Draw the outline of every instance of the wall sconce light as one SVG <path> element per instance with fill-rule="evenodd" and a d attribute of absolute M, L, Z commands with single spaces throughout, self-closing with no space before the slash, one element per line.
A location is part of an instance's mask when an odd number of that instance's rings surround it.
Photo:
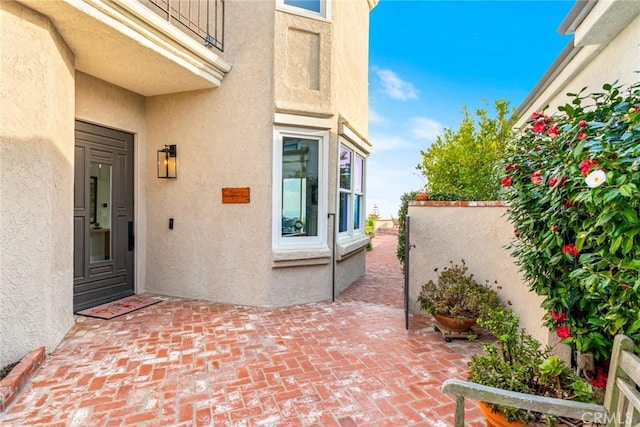
<path fill-rule="evenodd" d="M 177 166 L 176 162 L 177 158 L 177 145 L 165 145 L 165 149 L 158 150 L 157 155 L 157 173 L 158 178 L 177 178 Z"/>

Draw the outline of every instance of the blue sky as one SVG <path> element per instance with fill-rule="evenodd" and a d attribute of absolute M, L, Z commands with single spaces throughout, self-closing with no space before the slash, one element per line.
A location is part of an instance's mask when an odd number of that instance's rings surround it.
<path fill-rule="evenodd" d="M 373 148 L 368 164 L 368 188 L 367 213 L 371 212 L 375 203 L 383 218 L 396 217 L 402 193 L 423 187 L 424 179 L 414 167 L 421 161 L 420 150 L 426 149 L 445 128 L 457 128 L 461 119 L 463 104 L 472 112 L 481 107 L 492 109 L 493 101 L 500 98 L 507 99 L 512 107 L 518 107 L 572 37 L 558 34 L 557 29 L 573 5 L 574 1 L 549 0 L 527 1 L 463 1 L 459 0 L 439 1 L 432 0 L 420 1 L 381 0 L 370 16 L 369 101 L 369 135 Z"/>

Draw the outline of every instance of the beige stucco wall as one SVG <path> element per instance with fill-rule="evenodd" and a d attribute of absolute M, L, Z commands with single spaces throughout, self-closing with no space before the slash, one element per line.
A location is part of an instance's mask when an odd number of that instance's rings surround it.
<path fill-rule="evenodd" d="M 334 107 L 348 122 L 353 129 L 366 139 L 368 135 L 368 81 L 369 23 L 369 5 L 366 0 L 348 1 L 332 1 L 333 23 L 333 38 L 334 42 L 332 54 L 334 58 L 331 65 L 332 69 L 333 101 Z"/>
<path fill-rule="evenodd" d="M 544 345 L 549 344 L 552 338 L 546 328 L 542 326 L 541 320 L 544 313 L 540 306 L 542 299 L 527 288 L 508 250 L 503 247 L 510 242 L 513 236 L 513 227 L 505 218 L 506 207 L 478 207 L 426 206 L 431 202 L 422 202 L 422 205 L 409 206 L 408 214 L 410 218 L 410 242 L 416 246 L 410 252 L 409 273 L 410 277 L 409 306 L 412 313 L 421 312 L 417 301 L 422 285 L 430 280 L 437 281 L 437 274 L 433 269 L 447 267 L 451 261 L 459 264 L 463 258 L 471 273 L 481 284 L 487 280 L 493 285 L 495 280 L 502 289 L 498 292 L 504 302 L 511 302 L 511 307 L 521 318 L 521 326 Z"/>
<path fill-rule="evenodd" d="M 332 34 L 332 23 L 276 10 L 274 17 L 274 37 L 273 64 L 274 90 L 273 97 L 275 106 L 278 111 L 292 112 L 307 115 L 330 116 L 335 113 L 331 98 L 332 92 L 332 71 L 333 51 L 335 44 Z M 274 3 L 269 3 L 272 8 Z"/>
<path fill-rule="evenodd" d="M 366 251 L 364 248 L 350 256 L 342 259 L 337 263 L 335 284 L 336 290 L 336 295 L 338 295 L 349 287 L 352 283 L 363 275 L 366 271 Z"/>
<path fill-rule="evenodd" d="M 250 305 L 279 306 L 327 299 L 331 297 L 332 267 L 330 263 L 285 267 L 272 265 L 272 167 L 274 112 L 282 112 L 311 117 L 332 117 L 329 168 L 329 212 L 334 211 L 337 162 L 337 131 L 339 115 L 352 116 L 366 126 L 366 84 L 359 84 L 355 90 L 349 82 L 366 76 L 367 40 L 366 33 L 353 45 L 358 64 L 354 69 L 335 70 L 331 68 L 332 57 L 349 56 L 347 51 L 334 52 L 339 44 L 331 37 L 332 23 L 278 11 L 270 2 L 228 2 L 225 14 L 226 23 L 225 58 L 234 66 L 219 89 L 147 98 L 146 106 L 149 144 L 146 161 L 155 165 L 155 151 L 165 144 L 178 144 L 178 180 L 158 180 L 152 167 L 147 171 L 147 291 L 151 292 Z M 361 251 L 336 265 L 337 282 L 342 288 L 365 272 L 365 254 Z M 226 187 L 250 187 L 250 204 L 222 204 L 221 190 Z M 368 6 L 365 2 L 348 13 L 365 14 L 358 21 L 368 23 Z M 349 73 L 338 87 L 331 85 L 331 71 Z M 334 100 L 338 91 L 346 91 L 344 106 Z M 174 231 L 167 228 L 168 218 L 175 218 Z M 359 95 L 358 103 L 350 99 Z"/>
<path fill-rule="evenodd" d="M 327 120 L 330 133 L 329 213 L 335 210 L 339 118 L 344 117 L 360 135 L 366 135 L 366 83 L 352 81 L 366 79 L 367 34 L 348 41 L 348 22 L 353 19 L 359 32 L 368 24 L 367 1 L 360 4 L 334 10 L 335 26 L 341 26 L 343 41 L 331 37 L 333 23 L 280 13 L 271 2 L 228 1 L 225 6 L 225 59 L 234 65 L 219 88 L 146 98 L 75 69 L 72 53 L 46 18 L 11 2 L 0 2 L 3 65 L 0 86 L 2 98 L 16 104 L 14 109 L 3 108 L 0 209 L 3 238 L 0 248 L 0 364 L 16 359 L 39 344 L 53 349 L 73 323 L 73 185 L 74 119 L 78 119 L 132 133 L 135 137 L 135 292 L 147 292 L 245 305 L 278 306 L 330 299 L 333 269 L 330 262 L 292 267 L 274 266 L 272 244 L 273 113 L 284 112 Z M 356 249 L 355 255 L 345 256 L 335 267 L 339 291 L 365 272 L 365 253 Z M 156 177 L 156 153 L 166 144 L 178 145 L 178 180 L 161 180 Z M 250 187 L 251 202 L 247 204 L 222 204 L 221 189 L 227 187 Z M 276 51 L 277 32 L 286 27 L 283 33 L 292 37 L 286 58 Z M 333 84 L 331 73 L 346 73 Z M 175 228 L 168 230 L 168 218 L 174 218 Z M 339 67 L 332 67 L 334 57 L 342 62 Z M 277 20 L 292 23 L 281 27 Z"/>
<path fill-rule="evenodd" d="M 0 366 L 16 361 L 37 346 L 45 345 L 50 352 L 73 324 L 72 304 L 73 264 L 72 228 L 73 208 L 74 57 L 68 48 L 47 19 L 15 3 L 2 1 L 0 5 L 0 106 L 0 298 Z"/>
<path fill-rule="evenodd" d="M 146 123 L 145 98 L 139 95 L 80 72 L 76 72 L 75 91 L 76 91 L 75 114 L 76 119 L 127 132 L 134 135 L 134 231 L 136 240 L 134 257 L 135 273 L 134 278 L 135 292 L 140 293 L 145 291 L 146 271 L 147 234 L 146 229 L 147 220 L 146 187 L 145 177 L 149 168 L 155 173 L 155 162 L 148 164 L 146 160 L 146 153 L 148 149 L 146 139 Z"/>
<path fill-rule="evenodd" d="M 273 60 L 273 35 L 274 5 L 268 2 L 227 2 L 225 6 L 225 58 L 234 65 L 219 89 L 147 98 L 146 106 L 148 125 L 148 148 L 144 160 L 155 167 L 148 168 L 145 178 L 147 185 L 147 292 L 251 305 L 271 305 L 268 295 L 271 269 L 271 250 L 273 94 L 272 66 Z M 166 144 L 178 144 L 178 179 L 162 180 L 156 177 L 156 151 Z M 221 193 L 224 187 L 250 187 L 250 204 L 223 204 Z M 168 218 L 174 218 L 176 228 L 168 230 Z"/>
<path fill-rule="evenodd" d="M 533 111 L 540 111 L 548 105 L 547 113 L 552 114 L 558 111 L 557 107 L 564 104 L 571 99 L 565 95 L 569 93 L 576 93 L 587 86 L 585 93 L 601 91 L 603 83 L 613 83 L 617 80 L 619 84 L 636 82 L 640 80 L 637 73 L 640 69 L 640 16 L 637 16 L 633 21 L 610 41 L 600 44 L 583 45 L 575 56 L 558 75 L 527 109 L 519 112 L 520 118 L 517 125 L 522 127 Z"/>
<path fill-rule="evenodd" d="M 368 75 L 369 29 L 370 7 L 366 0 L 358 1 L 332 1 L 332 59 L 331 65 L 332 77 L 332 102 L 336 116 L 348 123 L 350 128 L 363 138 L 368 138 Z M 341 258 L 336 267 L 336 294 L 340 293 L 354 281 L 364 274 L 366 270 L 366 252 L 364 248 L 347 257 Z M 345 244 L 348 248 L 349 242 L 339 241 L 343 248 L 338 248 L 338 253 L 344 252 Z M 338 170 L 336 154 L 330 167 Z M 356 144 L 357 148 L 367 151 L 370 147 Z M 330 188 L 337 188 L 337 182 L 333 181 Z M 366 215 L 368 208 L 364 205 L 362 208 Z M 366 184 L 366 169 L 365 171 L 365 186 Z"/>

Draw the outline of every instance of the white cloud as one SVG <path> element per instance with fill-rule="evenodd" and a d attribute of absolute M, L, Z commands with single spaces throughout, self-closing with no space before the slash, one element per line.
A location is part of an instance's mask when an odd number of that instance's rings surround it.
<path fill-rule="evenodd" d="M 418 92 L 412 83 L 402 80 L 397 74 L 390 70 L 386 69 L 374 69 L 380 80 L 384 91 L 388 96 L 394 99 L 405 101 L 409 99 L 418 99 Z"/>
<path fill-rule="evenodd" d="M 393 136 L 378 134 L 380 135 L 371 135 L 369 139 L 373 145 L 372 151 L 377 152 L 382 151 L 395 150 L 410 147 L 411 145 L 408 141 L 400 136 Z"/>
<path fill-rule="evenodd" d="M 411 130 L 414 137 L 421 139 L 425 139 L 429 141 L 435 141 L 437 136 L 441 134 L 444 128 L 443 124 L 435 120 L 423 117 L 415 117 L 411 119 L 413 126 Z"/>
<path fill-rule="evenodd" d="M 382 124 L 388 122 L 387 118 L 379 114 L 374 110 L 370 108 L 369 109 L 368 115 L 369 123 L 370 124 Z"/>

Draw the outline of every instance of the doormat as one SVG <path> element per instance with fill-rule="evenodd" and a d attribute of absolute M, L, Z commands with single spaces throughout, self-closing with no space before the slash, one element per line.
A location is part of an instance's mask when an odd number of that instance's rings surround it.
<path fill-rule="evenodd" d="M 114 301 L 76 312 L 79 315 L 109 320 L 114 318 L 143 308 L 161 302 L 162 300 L 154 297 L 139 295 L 135 295 Z"/>

